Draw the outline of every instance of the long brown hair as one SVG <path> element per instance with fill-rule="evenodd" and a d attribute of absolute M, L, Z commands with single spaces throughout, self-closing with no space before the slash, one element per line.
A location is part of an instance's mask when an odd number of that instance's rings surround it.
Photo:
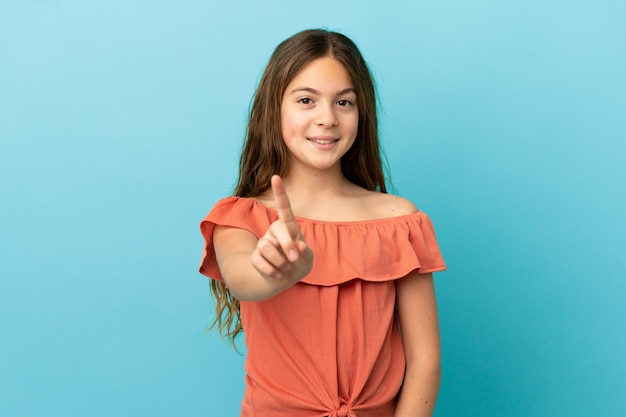
<path fill-rule="evenodd" d="M 240 159 L 240 174 L 234 194 L 241 197 L 253 197 L 259 195 L 269 188 L 272 174 L 286 175 L 288 170 L 289 152 L 282 137 L 280 110 L 286 87 L 305 66 L 316 59 L 330 56 L 342 63 L 354 83 L 359 114 L 359 124 L 355 142 L 341 160 L 342 172 L 349 181 L 371 191 L 387 192 L 379 142 L 375 86 L 366 62 L 354 42 L 340 33 L 319 29 L 301 31 L 282 42 L 274 51 L 264 71 L 251 106 L 243 149 Z M 217 326 L 221 334 L 233 342 L 242 329 L 239 313 L 239 301 L 228 291 L 223 282 L 211 280 L 211 289 L 216 300 L 216 318 L 212 326 Z"/>

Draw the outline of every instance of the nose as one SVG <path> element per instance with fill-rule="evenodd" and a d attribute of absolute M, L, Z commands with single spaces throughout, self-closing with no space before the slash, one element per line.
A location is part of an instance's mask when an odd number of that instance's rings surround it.
<path fill-rule="evenodd" d="M 316 116 L 316 124 L 321 127 L 332 127 L 337 125 L 338 121 L 336 113 L 336 110 L 332 104 L 325 104 L 318 107 L 318 112 Z"/>

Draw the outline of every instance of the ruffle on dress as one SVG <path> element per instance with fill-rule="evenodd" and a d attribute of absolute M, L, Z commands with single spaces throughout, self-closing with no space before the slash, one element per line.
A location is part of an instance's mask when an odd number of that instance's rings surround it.
<path fill-rule="evenodd" d="M 420 210 L 412 214 L 361 221 L 325 221 L 296 217 L 298 223 L 304 236 L 314 253 L 314 264 L 311 273 L 300 281 L 304 283 L 325 286 L 337 285 L 355 279 L 377 282 L 399 279 L 414 271 L 426 273 L 444 270 L 446 266 L 440 252 L 432 223 L 428 216 Z M 277 213 L 251 198 L 228 197 L 219 201 L 201 223 L 200 227 L 206 243 L 200 269 L 200 273 L 217 280 L 222 280 L 215 256 L 212 235 L 216 225 L 235 227 L 247 230 L 259 238 L 263 236 L 271 224 L 278 219 Z"/>

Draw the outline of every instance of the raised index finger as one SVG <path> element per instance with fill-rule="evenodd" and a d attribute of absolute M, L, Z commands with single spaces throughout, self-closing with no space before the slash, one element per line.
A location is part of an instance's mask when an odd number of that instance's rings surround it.
<path fill-rule="evenodd" d="M 282 183 L 282 178 L 278 175 L 273 175 L 271 179 L 271 184 L 274 198 L 275 206 L 279 219 L 287 224 L 290 232 L 295 239 L 298 232 L 298 229 L 296 220 L 290 205 L 289 199 Z"/>

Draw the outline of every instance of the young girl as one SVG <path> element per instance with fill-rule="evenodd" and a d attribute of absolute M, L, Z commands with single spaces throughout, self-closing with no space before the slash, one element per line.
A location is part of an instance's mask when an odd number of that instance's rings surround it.
<path fill-rule="evenodd" d="M 252 104 L 244 147 L 240 161 L 240 175 L 234 196 L 220 200 L 200 225 L 206 244 L 200 271 L 213 279 L 211 283 L 217 302 L 217 323 L 222 333 L 233 339 L 243 329 L 247 349 L 245 389 L 241 417 L 407 417 L 432 415 L 440 381 L 440 352 L 438 323 L 432 272 L 445 269 L 429 218 L 409 201 L 386 193 L 377 128 L 376 99 L 372 77 L 355 43 L 339 33 L 309 29 L 293 36 L 277 46 L 264 72 Z"/>

